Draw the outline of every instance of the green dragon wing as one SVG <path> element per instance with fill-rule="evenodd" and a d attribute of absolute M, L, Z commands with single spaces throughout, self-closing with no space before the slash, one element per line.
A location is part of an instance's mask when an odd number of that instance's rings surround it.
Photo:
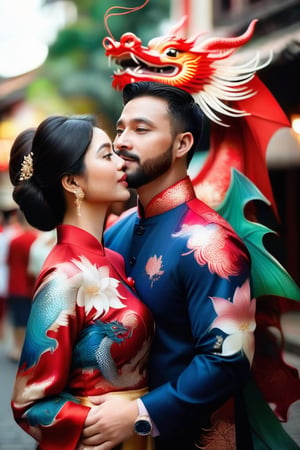
<path fill-rule="evenodd" d="M 253 222 L 247 219 L 244 214 L 244 210 L 247 203 L 253 200 L 260 200 L 270 205 L 270 203 L 253 183 L 244 175 L 236 169 L 232 169 L 231 183 L 223 202 L 216 209 L 230 224 L 245 244 L 250 254 L 252 267 L 251 271 L 253 283 L 253 293 L 255 297 L 267 295 L 272 295 L 300 301 L 300 289 L 290 275 L 278 261 L 268 252 L 263 243 L 263 237 L 268 233 L 275 233 L 271 229 L 259 223 Z"/>

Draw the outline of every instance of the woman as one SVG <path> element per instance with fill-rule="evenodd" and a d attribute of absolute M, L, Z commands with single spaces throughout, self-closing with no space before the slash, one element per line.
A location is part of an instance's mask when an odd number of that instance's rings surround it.
<path fill-rule="evenodd" d="M 91 409 L 93 396 L 120 391 L 131 398 L 139 397 L 147 385 L 146 362 L 153 331 L 153 322 L 150 313 L 133 292 L 132 280 L 125 278 L 122 256 L 103 248 L 101 243 L 104 224 L 109 206 L 113 201 L 126 201 L 129 197 L 123 160 L 113 153 L 111 141 L 105 132 L 97 127 L 90 117 L 70 117 L 54 116 L 43 121 L 36 130 L 27 130 L 16 138 L 11 151 L 9 167 L 11 180 L 14 186 L 13 196 L 31 225 L 43 231 L 47 231 L 57 227 L 57 243 L 47 257 L 37 281 L 23 349 L 12 397 L 12 406 L 15 418 L 22 428 L 37 440 L 42 450 L 59 449 L 72 450 L 80 447 L 81 432 Z M 135 449 L 146 449 L 146 437 L 133 436 L 142 442 L 128 440 L 122 448 Z M 138 414 L 136 401 L 134 413 Z"/>

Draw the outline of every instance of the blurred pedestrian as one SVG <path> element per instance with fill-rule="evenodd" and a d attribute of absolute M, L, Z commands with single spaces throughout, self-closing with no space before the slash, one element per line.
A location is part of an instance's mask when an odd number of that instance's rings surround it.
<path fill-rule="evenodd" d="M 32 276 L 36 277 L 38 276 L 47 257 L 56 242 L 56 233 L 54 229 L 50 231 L 40 231 L 36 239 L 33 243 L 30 249 L 29 260 L 28 271 Z"/>
<path fill-rule="evenodd" d="M 11 240 L 15 236 L 20 232 L 20 226 L 17 219 L 17 215 L 16 210 L 10 210 L 8 211 L 1 211 L 0 214 L 1 219 L 0 220 L 0 340 L 6 338 L 7 324 L 7 306 L 8 284 L 9 269 L 8 264 L 7 258 L 9 246 Z"/>
<path fill-rule="evenodd" d="M 0 211 L 0 340 L 2 340 L 4 336 L 4 332 L 6 309 L 7 287 L 8 273 L 8 269 L 6 261 L 7 259 L 8 240 L 5 231 L 4 214 Z"/>
<path fill-rule="evenodd" d="M 22 348 L 24 341 L 26 327 L 31 307 L 31 300 L 35 281 L 35 277 L 29 273 L 28 269 L 30 249 L 37 236 L 37 231 L 33 227 L 29 225 L 21 211 L 17 212 L 21 229 L 16 236 L 12 238 L 9 244 L 7 260 L 8 268 L 8 308 L 12 330 L 13 346 L 9 354 L 9 358 L 14 361 L 18 361 L 20 357 Z"/>

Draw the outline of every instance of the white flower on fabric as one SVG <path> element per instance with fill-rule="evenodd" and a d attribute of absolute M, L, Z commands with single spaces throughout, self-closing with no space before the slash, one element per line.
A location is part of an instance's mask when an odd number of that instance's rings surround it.
<path fill-rule="evenodd" d="M 242 350 L 245 354 L 251 365 L 253 359 L 255 346 L 254 335 L 254 331 L 256 327 L 255 317 L 256 305 L 256 299 L 251 300 L 249 279 L 241 287 L 237 287 L 234 294 L 232 302 L 226 299 L 218 297 L 210 297 L 217 315 L 216 319 L 212 323 L 211 328 L 218 328 L 228 335 L 224 340 L 222 347 L 222 355 L 229 356 L 234 354 Z"/>
<path fill-rule="evenodd" d="M 105 266 L 98 267 L 94 265 L 85 257 L 81 256 L 80 261 L 73 259 L 72 262 L 80 269 L 81 273 L 72 278 L 80 276 L 80 283 L 77 298 L 77 304 L 80 306 L 84 306 L 88 314 L 94 307 L 97 311 L 95 318 L 99 317 L 103 314 L 107 313 L 110 308 L 120 309 L 126 306 L 121 302 L 120 298 L 123 298 L 118 291 L 118 288 L 120 281 L 109 276 L 109 268 Z"/>

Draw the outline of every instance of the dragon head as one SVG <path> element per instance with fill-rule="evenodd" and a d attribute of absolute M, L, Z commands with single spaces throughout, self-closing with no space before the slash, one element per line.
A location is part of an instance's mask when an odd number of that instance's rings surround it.
<path fill-rule="evenodd" d="M 123 325 L 123 324 L 116 320 L 107 323 L 103 323 L 99 321 L 96 323 L 101 324 L 101 327 L 106 336 L 115 342 L 121 342 L 129 336 L 130 332 L 129 328 Z"/>
<path fill-rule="evenodd" d="M 238 37 L 226 38 L 209 38 L 203 41 L 203 33 L 192 39 L 186 39 L 181 36 L 185 18 L 166 35 L 151 39 L 147 46 L 143 46 L 141 41 L 135 34 L 128 32 L 121 36 L 120 41 L 116 41 L 113 37 L 105 37 L 103 41 L 106 56 L 120 67 L 114 72 L 112 86 L 118 90 L 122 90 L 126 84 L 138 81 L 153 81 L 172 85 L 185 90 L 194 96 L 205 114 L 212 120 L 216 122 L 221 121 L 215 112 L 233 116 L 239 116 L 247 114 L 229 106 L 227 102 L 248 98 L 255 94 L 247 86 L 247 82 L 252 79 L 257 69 L 262 67 L 269 62 L 259 66 L 257 55 L 246 64 L 240 65 L 229 64 L 227 60 L 233 53 L 248 42 L 253 35 L 257 19 L 251 22 L 244 34 Z"/>

